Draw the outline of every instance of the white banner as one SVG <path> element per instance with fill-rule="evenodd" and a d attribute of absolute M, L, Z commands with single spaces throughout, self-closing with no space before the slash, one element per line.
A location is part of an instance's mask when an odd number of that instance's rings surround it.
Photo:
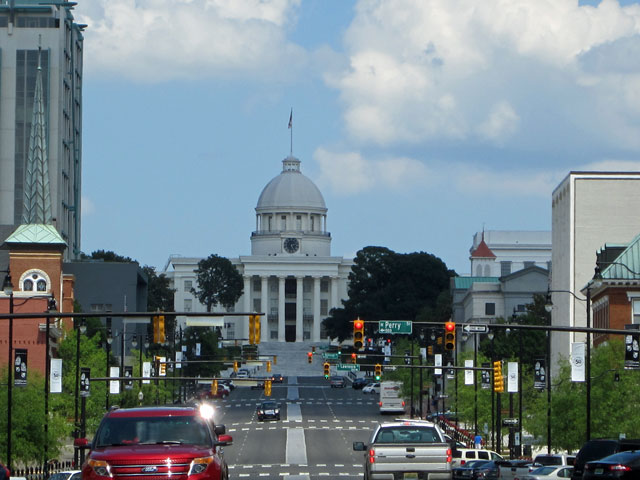
<path fill-rule="evenodd" d="M 174 366 L 178 369 L 181 369 L 181 363 L 180 363 L 182 360 L 182 352 L 180 351 L 176 351 L 175 354 L 175 359 L 176 365 Z"/>
<path fill-rule="evenodd" d="M 196 356 L 200 356 L 201 349 L 201 345 L 200 343 L 196 343 L 196 349 L 195 354 Z"/>
<path fill-rule="evenodd" d="M 507 393 L 518 393 L 518 362 L 508 362 L 507 375 Z"/>
<path fill-rule="evenodd" d="M 434 366 L 442 366 L 442 354 L 435 354 L 434 357 Z M 440 375 L 442 374 L 442 370 L 437 368 L 433 370 L 435 375 Z"/>
<path fill-rule="evenodd" d="M 62 393 L 62 359 L 56 359 L 52 358 L 50 361 L 50 393 Z"/>
<path fill-rule="evenodd" d="M 112 394 L 119 394 L 120 392 L 120 381 L 118 380 L 111 380 L 109 383 L 109 393 Z M 114 366 L 110 367 L 110 373 L 109 377 L 116 378 L 120 376 L 119 367 L 112 367 Z"/>
<path fill-rule="evenodd" d="M 143 377 L 151 377 L 151 362 L 143 362 Z M 144 384 L 150 384 L 150 379 L 146 379 L 141 382 Z"/>
<path fill-rule="evenodd" d="M 472 370 L 465 370 L 465 385 L 473 385 L 474 383 L 474 371 Z M 465 367 L 472 368 L 474 367 L 474 364 L 473 360 L 465 360 Z"/>
<path fill-rule="evenodd" d="M 571 344 L 571 380 L 574 382 L 585 382 L 585 344 L 582 342 L 575 342 Z"/>

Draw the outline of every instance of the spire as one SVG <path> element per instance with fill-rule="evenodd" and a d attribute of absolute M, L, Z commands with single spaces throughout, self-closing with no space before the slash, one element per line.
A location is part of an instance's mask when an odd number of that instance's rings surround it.
<path fill-rule="evenodd" d="M 38 55 L 38 62 L 29 145 L 28 155 L 25 168 L 24 197 L 22 224 L 51 224 L 52 219 L 50 191 L 50 183 L 48 166 L 47 135 L 47 122 L 44 103 L 41 58 L 41 49 L 39 46 Z"/>

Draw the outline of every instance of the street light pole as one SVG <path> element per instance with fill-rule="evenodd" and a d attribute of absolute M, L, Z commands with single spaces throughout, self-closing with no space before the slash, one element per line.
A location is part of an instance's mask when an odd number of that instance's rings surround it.
<path fill-rule="evenodd" d="M 3 283 L 3 290 L 5 294 L 9 296 L 9 334 L 7 371 L 8 375 L 7 402 L 7 469 L 11 470 L 11 465 L 12 429 L 12 387 L 13 383 L 12 378 L 12 373 L 14 369 L 12 357 L 13 357 L 13 315 L 14 311 L 13 290 L 13 286 L 11 279 L 10 273 L 8 270 Z"/>
<path fill-rule="evenodd" d="M 586 440 L 589 441 L 591 436 L 591 338 L 590 331 L 587 329 L 586 338 Z M 591 286 L 590 282 L 587 286 L 586 297 L 586 306 L 587 310 L 586 315 L 586 326 L 589 330 L 591 326 Z"/>
<path fill-rule="evenodd" d="M 80 339 L 81 331 L 86 328 L 84 320 L 76 317 L 74 320 L 74 327 L 76 330 L 76 353 L 75 376 L 75 396 L 74 435 L 74 439 L 79 438 L 79 399 L 80 359 Z M 79 466 L 79 448 L 74 448 L 74 465 Z"/>

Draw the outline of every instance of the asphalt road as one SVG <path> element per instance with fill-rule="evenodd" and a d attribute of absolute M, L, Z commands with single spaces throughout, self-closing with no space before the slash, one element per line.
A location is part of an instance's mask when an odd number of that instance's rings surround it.
<path fill-rule="evenodd" d="M 253 390 L 247 387 L 238 387 L 224 400 L 214 399 L 216 423 L 226 424 L 227 431 L 233 438 L 233 445 L 224 448 L 232 479 L 300 480 L 346 478 L 363 478 L 363 454 L 352 450 L 352 442 L 358 440 L 367 442 L 377 423 L 394 418 L 378 414 L 377 395 L 363 394 L 361 390 L 355 390 L 350 387 L 331 389 L 328 381 L 321 377 L 286 377 L 284 384 L 273 384 L 271 398 L 281 405 L 281 421 L 258 422 L 255 409 L 264 397 L 262 390 Z"/>

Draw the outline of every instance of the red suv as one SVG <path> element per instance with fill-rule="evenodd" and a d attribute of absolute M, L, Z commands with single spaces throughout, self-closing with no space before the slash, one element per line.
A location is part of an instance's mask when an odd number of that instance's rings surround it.
<path fill-rule="evenodd" d="M 211 406 L 204 405 L 200 407 L 181 407 L 177 406 L 147 407 L 111 410 L 104 416 L 90 445 L 85 439 L 78 439 L 76 445 L 90 449 L 82 469 L 82 480 L 146 480 L 152 478 L 171 478 L 177 480 L 228 480 L 229 474 L 222 447 L 232 444 L 232 437 L 225 434 L 225 425 L 214 425 Z"/>

